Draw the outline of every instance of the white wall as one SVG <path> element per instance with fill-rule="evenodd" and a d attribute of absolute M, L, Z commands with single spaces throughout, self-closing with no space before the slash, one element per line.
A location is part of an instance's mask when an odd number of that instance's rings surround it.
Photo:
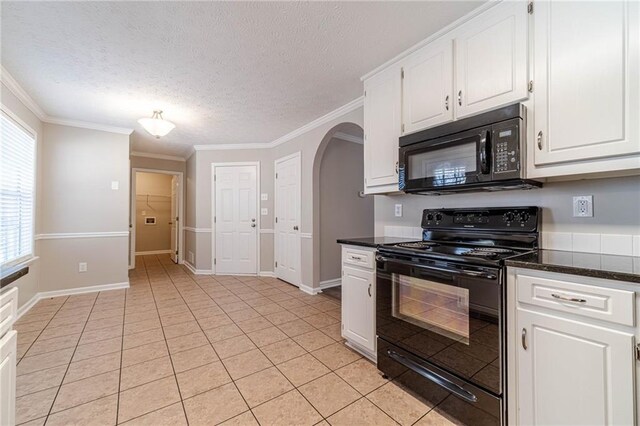
<path fill-rule="evenodd" d="M 44 239 L 40 240 L 41 269 L 40 292 L 128 282 L 128 236 L 80 238 L 68 238 L 71 233 L 128 233 L 129 211 L 129 136 L 120 134 L 45 123 L 43 148 L 41 152 L 41 202 L 37 212 L 41 227 L 39 231 Z M 88 262 L 88 272 L 78 273 L 78 262 Z M 114 191 L 111 187 L 113 181 L 118 181 L 119 189 Z"/>

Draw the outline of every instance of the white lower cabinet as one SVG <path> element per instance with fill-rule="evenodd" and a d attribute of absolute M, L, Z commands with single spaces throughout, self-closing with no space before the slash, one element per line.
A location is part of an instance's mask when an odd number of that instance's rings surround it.
<path fill-rule="evenodd" d="M 375 306 L 375 270 L 372 264 L 363 264 L 363 266 L 353 266 L 353 258 L 369 258 L 375 254 L 375 250 L 343 246 L 342 287 L 342 336 L 346 339 L 347 344 L 367 357 L 376 360 L 376 329 Z"/>
<path fill-rule="evenodd" d="M 14 287 L 10 290 L 3 292 L 0 296 L 0 426 L 11 425 L 15 425 L 16 368 L 17 338 L 17 332 L 12 329 L 17 317 L 17 311 L 18 289 Z"/>
<path fill-rule="evenodd" d="M 627 314 L 634 318 L 637 295 L 633 290 L 633 284 L 523 269 L 509 269 L 507 297 L 508 314 L 508 394 L 509 424 L 526 426 L 541 425 L 636 425 L 636 410 L 637 402 L 636 377 L 639 371 L 635 355 L 638 330 L 634 324 L 622 325 L 617 319 Z M 611 311 L 609 317 L 597 308 L 598 302 Z M 632 303 L 620 303 L 630 298 Z"/>

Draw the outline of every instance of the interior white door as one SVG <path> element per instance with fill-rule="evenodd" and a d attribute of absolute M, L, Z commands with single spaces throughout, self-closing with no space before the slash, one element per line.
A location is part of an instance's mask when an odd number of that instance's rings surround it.
<path fill-rule="evenodd" d="M 528 94 L 527 69 L 528 36 L 527 32 L 528 24 L 527 1 L 506 1 L 498 4 L 461 26 L 458 34 L 455 39 L 456 63 L 455 93 L 456 99 L 456 117 L 464 117 L 512 103 L 527 98 Z"/>
<path fill-rule="evenodd" d="M 622 155 L 640 151 L 640 126 L 638 118 L 640 114 L 640 81 L 638 77 L 640 56 L 640 4 L 636 1 L 601 1 L 570 3 L 562 1 L 536 2 L 534 26 L 535 94 L 534 98 L 535 164 L 539 165 Z M 589 172 L 588 165 L 583 172 Z"/>
<path fill-rule="evenodd" d="M 296 155 L 282 160 L 276 160 L 275 169 L 276 176 L 275 183 L 275 233 L 276 237 L 275 246 L 275 272 L 277 277 L 294 285 L 300 285 L 301 278 L 300 271 L 301 267 L 300 218 L 300 156 Z"/>
<path fill-rule="evenodd" d="M 171 182 L 171 217 L 170 221 L 171 243 L 171 254 L 170 256 L 174 263 L 178 263 L 178 244 L 179 236 L 178 232 L 179 228 L 178 223 L 179 218 L 178 217 L 179 214 L 178 209 L 178 195 L 179 187 L 178 189 L 179 181 L 178 177 L 174 175 Z"/>
<path fill-rule="evenodd" d="M 633 354 L 633 335 L 556 316 L 518 309 L 517 315 L 518 335 L 522 334 L 522 341 L 518 341 L 517 363 L 518 425 L 634 425 L 634 376 L 635 360 Z"/>
<path fill-rule="evenodd" d="M 442 41 L 431 43 L 413 54 L 409 57 L 403 67 L 402 94 L 402 133 L 407 134 L 439 124 L 453 120 L 454 103 L 452 94 L 453 88 L 453 40 L 445 37 Z"/>
<path fill-rule="evenodd" d="M 215 245 L 214 264 L 216 274 L 257 274 L 257 268 L 257 168 L 254 164 L 246 166 L 215 166 L 214 180 L 215 192 L 215 214 L 214 218 L 215 234 Z"/>

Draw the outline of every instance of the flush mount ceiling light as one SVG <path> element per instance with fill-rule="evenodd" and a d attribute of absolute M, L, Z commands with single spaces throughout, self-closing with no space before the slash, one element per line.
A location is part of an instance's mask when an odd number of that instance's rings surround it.
<path fill-rule="evenodd" d="M 175 128 L 175 125 L 169 121 L 163 119 L 161 110 L 155 110 L 151 118 L 142 118 L 138 120 L 138 121 L 146 131 L 157 138 L 167 135 L 169 132 Z"/>

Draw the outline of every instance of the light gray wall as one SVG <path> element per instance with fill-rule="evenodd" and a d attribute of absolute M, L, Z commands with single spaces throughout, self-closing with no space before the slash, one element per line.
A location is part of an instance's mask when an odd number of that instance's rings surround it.
<path fill-rule="evenodd" d="M 363 145 L 334 138 L 329 141 L 321 160 L 319 176 L 320 182 L 319 189 L 320 197 L 319 201 L 320 219 L 319 235 L 320 243 L 320 282 L 336 279 L 341 277 L 341 246 L 335 241 L 340 238 L 373 236 L 374 230 L 374 199 L 370 195 L 362 198 L 357 195 L 364 188 L 362 183 L 364 171 Z"/>
<path fill-rule="evenodd" d="M 530 205 L 543 207 L 543 217 L 542 232 L 555 232 L 590 233 L 640 235 L 640 176 L 629 177 L 546 183 L 542 189 L 523 191 L 509 191 L 490 193 L 479 193 L 436 196 L 407 195 L 391 196 L 375 196 L 375 213 L 376 235 L 384 235 L 384 225 L 420 226 L 421 214 L 424 208 L 458 207 L 511 206 Z M 577 195 L 593 195 L 594 205 L 594 218 L 572 218 L 572 197 Z M 394 217 L 394 207 L 396 203 L 403 204 L 403 217 L 399 218 Z"/>
<path fill-rule="evenodd" d="M 36 132 L 36 141 L 37 145 L 36 160 L 36 195 L 35 206 L 36 212 L 39 208 L 41 203 L 41 171 L 42 160 L 41 156 L 42 146 L 42 123 L 37 116 L 30 111 L 4 84 L 0 84 L 0 97 L 3 110 L 5 108 L 15 115 L 33 130 Z M 39 290 L 40 264 L 40 259 L 32 263 L 29 267 L 29 273 L 3 289 L 2 291 L 6 291 L 17 286 L 18 290 L 18 303 L 21 307 L 32 298 Z M 34 252 L 35 256 L 40 256 L 40 246 L 39 241 L 35 241 L 34 248 Z M 38 234 L 41 227 L 39 218 L 36 216 L 35 225 L 35 233 Z"/>
<path fill-rule="evenodd" d="M 128 232 L 130 183 L 129 148 L 129 136 L 100 131 L 50 124 L 44 124 L 44 140 L 42 152 L 42 196 L 38 214 L 42 234 L 110 232 Z M 128 282 L 128 236 L 101 238 L 44 239 L 40 241 L 42 261 L 40 291 L 47 291 Z M 78 273 L 78 262 L 88 262 L 88 272 Z M 119 181 L 119 190 L 111 190 L 112 181 Z"/>
<path fill-rule="evenodd" d="M 171 188 L 173 175 L 156 173 L 137 172 L 135 177 L 136 181 L 136 234 L 135 249 L 136 253 L 143 252 L 167 250 L 171 250 L 171 225 L 168 223 L 172 221 L 171 202 Z M 147 225 L 144 220 L 148 217 L 156 217 L 156 225 Z"/>

